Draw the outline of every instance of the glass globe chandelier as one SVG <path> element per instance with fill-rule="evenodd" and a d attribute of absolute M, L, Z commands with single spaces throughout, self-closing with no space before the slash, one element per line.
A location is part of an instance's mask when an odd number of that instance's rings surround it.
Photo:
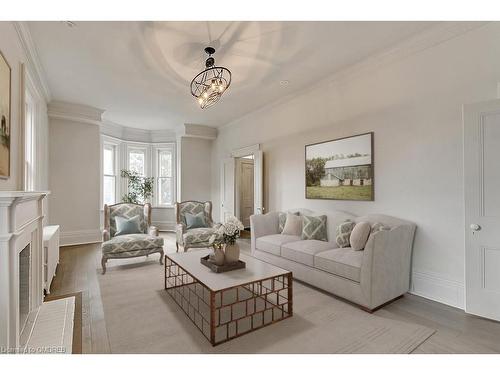
<path fill-rule="evenodd" d="M 202 109 L 208 108 L 218 102 L 222 95 L 229 87 L 231 83 L 231 73 L 227 68 L 215 66 L 215 60 L 212 56 L 215 52 L 214 47 L 207 47 L 203 50 L 209 55 L 205 63 L 206 69 L 196 75 L 194 79 L 191 82 L 191 94 L 197 99 L 198 103 Z"/>

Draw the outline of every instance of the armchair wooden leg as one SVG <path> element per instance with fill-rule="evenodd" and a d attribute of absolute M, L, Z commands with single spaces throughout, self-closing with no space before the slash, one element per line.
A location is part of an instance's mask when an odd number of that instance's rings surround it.
<path fill-rule="evenodd" d="M 103 256 L 101 260 L 102 270 L 102 271 L 103 276 L 106 272 L 106 265 L 107 259 L 104 257 Z"/>
<path fill-rule="evenodd" d="M 183 247 L 185 253 L 186 252 L 187 252 L 189 248 L 186 246 Z"/>
<path fill-rule="evenodd" d="M 160 257 L 159 262 L 162 266 L 163 262 L 164 252 L 163 249 L 160 253 Z"/>
<path fill-rule="evenodd" d="M 176 252 L 180 251 L 179 250 L 179 245 L 176 241 Z"/>

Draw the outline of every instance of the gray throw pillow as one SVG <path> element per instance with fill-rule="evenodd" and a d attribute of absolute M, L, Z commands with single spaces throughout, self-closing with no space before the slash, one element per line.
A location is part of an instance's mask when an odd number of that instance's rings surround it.
<path fill-rule="evenodd" d="M 378 232 L 378 231 L 387 230 L 391 230 L 391 228 L 390 227 L 380 223 L 376 222 L 371 227 L 371 232 L 372 234 Z"/>
<path fill-rule="evenodd" d="M 115 217 L 116 226 L 117 230 L 115 236 L 123 235 L 128 234 L 142 233 L 140 227 L 140 219 L 139 214 L 128 219 L 124 217 L 118 216 Z"/>
<path fill-rule="evenodd" d="M 369 237 L 371 230 L 371 225 L 367 222 L 357 222 L 352 230 L 350 237 L 350 245 L 352 250 L 359 251 L 364 249 Z"/>
<path fill-rule="evenodd" d="M 302 215 L 302 234 L 301 238 L 304 240 L 313 240 L 328 241 L 327 236 L 327 225 L 326 227 L 327 219 L 327 215 L 315 216 L 310 216 Z"/>
<path fill-rule="evenodd" d="M 286 221 L 287 217 L 287 213 L 285 212 L 279 212 L 279 233 L 282 233 L 285 226 Z M 301 214 L 298 212 L 291 212 L 289 213 L 295 215 L 299 216 Z"/>
<path fill-rule="evenodd" d="M 302 231 L 302 221 L 301 217 L 293 214 L 288 213 L 286 218 L 286 222 L 284 228 L 282 232 L 283 235 L 287 235 L 300 236 Z"/>
<path fill-rule="evenodd" d="M 188 229 L 203 228 L 207 227 L 207 226 L 205 218 L 205 214 L 204 212 L 200 212 L 194 215 L 189 213 L 185 213 L 186 227 Z"/>
<path fill-rule="evenodd" d="M 342 248 L 345 247 L 349 247 L 350 245 L 350 236 L 353 229 L 355 225 L 355 223 L 349 220 L 346 221 L 338 225 L 336 229 L 336 242 L 338 246 Z"/>

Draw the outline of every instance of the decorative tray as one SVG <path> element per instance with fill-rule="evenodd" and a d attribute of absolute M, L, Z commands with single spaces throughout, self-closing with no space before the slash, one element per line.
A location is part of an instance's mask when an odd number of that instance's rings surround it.
<path fill-rule="evenodd" d="M 209 255 L 206 256 L 201 258 L 200 259 L 201 263 L 212 270 L 213 272 L 217 273 L 221 273 L 239 269 L 245 268 L 246 266 L 245 262 L 238 260 L 238 262 L 227 264 L 221 265 L 217 265 L 213 263 L 209 260 Z"/>

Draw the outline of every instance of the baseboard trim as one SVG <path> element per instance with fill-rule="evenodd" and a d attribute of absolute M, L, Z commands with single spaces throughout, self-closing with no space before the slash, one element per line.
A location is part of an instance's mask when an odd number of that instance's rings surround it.
<path fill-rule="evenodd" d="M 69 231 L 65 231 L 61 232 L 60 239 L 60 246 L 78 245 L 83 244 L 102 242 L 102 232 L 97 229 L 93 230 L 85 230 Z"/>
<path fill-rule="evenodd" d="M 463 283 L 445 278 L 438 274 L 431 272 L 419 270 L 413 270 L 412 275 L 412 280 L 410 289 L 410 293 L 416 295 L 460 309 L 464 309 L 465 305 L 465 287 Z"/>

